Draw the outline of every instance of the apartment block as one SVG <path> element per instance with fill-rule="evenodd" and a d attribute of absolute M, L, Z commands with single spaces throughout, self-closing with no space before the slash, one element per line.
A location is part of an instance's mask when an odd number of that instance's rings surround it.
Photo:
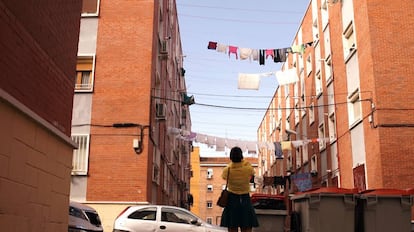
<path fill-rule="evenodd" d="M 152 203 L 174 205 L 188 208 L 190 151 L 191 143 L 184 138 L 191 129 L 189 110 L 190 103 L 182 99 L 187 99 L 183 63 L 183 57 L 175 1 L 110 1 L 88 0 L 83 2 L 78 51 L 78 58 L 73 106 L 72 137 L 80 146 L 74 153 L 71 188 L 71 199 L 86 203 L 96 208 L 102 219 L 104 230 L 111 230 L 115 218 L 127 205 Z"/>
<path fill-rule="evenodd" d="M 311 184 L 307 187 L 334 186 L 362 190 L 384 188 L 405 189 L 413 187 L 414 175 L 414 159 L 410 142 L 414 137 L 413 96 L 410 91 L 414 86 L 412 79 L 414 72 L 414 54 L 406 51 L 413 47 L 411 40 L 414 31 L 412 10 L 414 6 L 414 2 L 406 0 L 398 0 L 391 3 L 387 1 L 319 0 L 311 0 L 291 47 L 304 45 L 301 52 L 289 52 L 287 61 L 283 65 L 282 70 L 295 69 L 299 81 L 292 84 L 279 86 L 259 129 L 259 140 L 266 142 L 289 142 L 292 146 L 283 150 L 284 158 L 277 160 L 269 149 L 260 149 L 259 159 L 267 162 L 259 167 L 261 173 L 268 171 L 271 173 L 306 177 Z M 296 186 L 290 191 L 299 191 Z"/>
<path fill-rule="evenodd" d="M 227 166 L 231 162 L 229 156 L 217 156 L 211 157 L 205 155 L 200 147 L 194 145 L 194 149 L 191 155 L 191 165 L 192 175 L 190 185 L 191 186 L 190 191 L 193 202 L 190 208 L 192 212 L 198 215 L 207 222 L 214 225 L 220 225 L 221 217 L 223 208 L 216 205 L 217 200 L 226 185 L 226 181 L 221 178 L 223 168 Z M 247 153 L 245 159 L 250 162 L 255 169 L 258 167 L 257 160 L 254 156 L 247 157 Z M 251 193 L 256 192 L 256 190 L 253 183 L 251 185 Z"/>
<path fill-rule="evenodd" d="M 2 231 L 67 231 L 72 155 L 75 144 L 71 139 L 71 123 L 76 57 L 79 32 L 81 1 L 53 1 L 47 0 L 39 2 L 29 1 L 0 0 L 0 50 L 2 50 L 0 88 L 0 221 Z"/>

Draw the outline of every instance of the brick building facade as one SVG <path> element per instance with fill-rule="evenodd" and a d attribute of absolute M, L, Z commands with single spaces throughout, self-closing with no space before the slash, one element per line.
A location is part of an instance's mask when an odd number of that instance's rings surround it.
<path fill-rule="evenodd" d="M 269 165 L 260 167 L 260 171 L 283 172 L 291 171 L 293 175 L 300 173 L 313 173 L 311 179 L 313 187 L 324 186 L 335 186 L 362 190 L 384 188 L 404 189 L 413 187 L 414 173 L 414 158 L 411 154 L 413 149 L 409 141 L 414 137 L 413 98 L 411 90 L 414 86 L 412 79 L 414 72 L 413 66 L 414 54 L 406 51 L 412 46 L 411 40 L 414 32 L 412 9 L 414 6 L 412 1 L 403 0 L 395 1 L 391 4 L 387 1 L 359 1 L 345 0 L 339 1 L 313 0 L 305 13 L 301 24 L 291 46 L 312 44 L 301 53 L 290 53 L 282 69 L 286 70 L 292 68 L 296 70 L 299 81 L 293 84 L 279 87 L 259 129 L 259 137 L 261 141 L 293 141 L 302 143 L 284 151 L 284 160 L 280 162 L 273 158 L 269 159 L 270 150 L 261 149 L 261 159 L 270 160 Z"/>
<path fill-rule="evenodd" d="M 75 145 L 70 138 L 74 79 L 80 19 L 81 1 L 47 1 L 36 2 L 0 0 L 0 27 L 1 31 L 0 46 L 2 53 L 0 88 L 0 222 L 3 231 L 66 231 L 68 227 L 68 214 L 72 155 Z"/>
<path fill-rule="evenodd" d="M 174 205 L 188 207 L 187 197 L 189 189 L 189 163 L 190 143 L 184 139 L 186 131 L 191 131 L 188 104 L 183 104 L 183 98 L 186 94 L 182 50 L 175 1 L 149 1 L 145 2 L 125 1 L 108 1 L 90 0 L 84 2 L 80 30 L 77 71 L 73 109 L 72 137 L 82 147 L 74 153 L 74 168 L 72 173 L 71 198 L 91 205 L 100 213 L 105 231 L 111 230 L 115 217 L 128 205 L 146 203 Z"/>

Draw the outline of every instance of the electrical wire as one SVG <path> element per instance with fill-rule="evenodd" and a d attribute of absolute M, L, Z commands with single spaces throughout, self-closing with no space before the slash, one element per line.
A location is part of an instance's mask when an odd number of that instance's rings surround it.
<path fill-rule="evenodd" d="M 200 16 L 183 14 L 179 14 L 179 16 L 182 16 L 196 18 L 214 20 L 225 21 L 230 22 L 249 23 L 265 24 L 278 25 L 296 25 L 299 23 L 297 22 L 284 22 L 278 21 L 280 22 L 259 21 L 247 20 L 234 19 L 222 18 L 214 17 Z"/>
<path fill-rule="evenodd" d="M 261 13 L 265 12 L 274 13 L 295 14 L 299 14 L 302 15 L 303 13 L 304 12 L 294 11 L 285 11 L 287 10 L 281 11 L 265 9 L 254 9 L 248 8 L 250 9 L 244 8 L 226 7 L 219 6 L 221 7 L 203 5 L 185 4 L 177 4 L 178 6 L 191 7 L 204 8 L 202 9 L 208 8 L 225 10 L 229 10 L 233 11 L 237 10 L 239 11 L 256 12 Z"/>
<path fill-rule="evenodd" d="M 271 111 L 274 110 L 303 110 L 316 107 L 314 108 L 333 106 L 348 104 L 352 102 L 343 102 L 327 104 L 318 105 L 310 106 L 290 107 L 270 108 L 265 108 L 245 107 L 226 106 L 220 105 L 207 104 L 199 103 L 195 102 L 194 104 L 196 105 L 209 107 L 218 108 L 228 109 L 245 110 L 268 111 L 267 110 Z M 153 98 L 171 101 L 178 102 L 182 102 L 181 100 L 177 100 L 168 98 L 164 98 L 153 96 L 152 95 Z M 355 102 L 362 102 L 367 101 L 372 102 L 372 100 L 370 99 L 360 99 Z"/>

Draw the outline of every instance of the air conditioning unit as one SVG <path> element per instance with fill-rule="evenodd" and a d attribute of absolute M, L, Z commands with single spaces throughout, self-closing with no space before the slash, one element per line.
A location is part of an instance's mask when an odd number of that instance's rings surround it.
<path fill-rule="evenodd" d="M 163 103 L 157 103 L 156 106 L 156 118 L 161 119 L 165 119 L 166 115 L 166 105 Z"/>

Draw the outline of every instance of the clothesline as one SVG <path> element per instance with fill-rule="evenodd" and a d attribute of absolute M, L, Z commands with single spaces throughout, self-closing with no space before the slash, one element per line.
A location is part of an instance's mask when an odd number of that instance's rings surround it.
<path fill-rule="evenodd" d="M 285 62 L 287 58 L 287 53 L 296 53 L 303 54 L 306 48 L 313 45 L 313 41 L 303 44 L 298 45 L 294 45 L 290 47 L 280 48 L 268 48 L 258 49 L 242 47 L 237 46 L 233 45 L 229 45 L 213 41 L 209 41 L 207 48 L 211 50 L 215 50 L 220 53 L 228 54 L 229 58 L 233 55 L 237 59 L 244 60 L 257 61 L 261 65 L 265 65 L 265 63 L 268 58 L 272 58 L 273 62 L 277 63 L 280 62 Z"/>
<path fill-rule="evenodd" d="M 169 127 L 167 132 L 171 135 L 175 135 L 177 139 L 180 139 L 188 141 L 193 141 L 198 143 L 202 143 L 206 144 L 211 147 L 215 147 L 217 151 L 225 151 L 225 148 L 230 148 L 236 146 L 240 146 L 243 150 L 252 151 L 257 151 L 257 149 L 261 149 L 265 148 L 275 152 L 276 158 L 283 158 L 283 150 L 292 150 L 292 147 L 296 148 L 307 145 L 309 143 L 317 143 L 322 142 L 329 141 L 329 138 L 316 138 L 300 140 L 286 141 L 274 142 L 266 141 L 268 142 L 249 141 L 234 139 L 225 138 L 202 134 L 181 129 Z"/>

